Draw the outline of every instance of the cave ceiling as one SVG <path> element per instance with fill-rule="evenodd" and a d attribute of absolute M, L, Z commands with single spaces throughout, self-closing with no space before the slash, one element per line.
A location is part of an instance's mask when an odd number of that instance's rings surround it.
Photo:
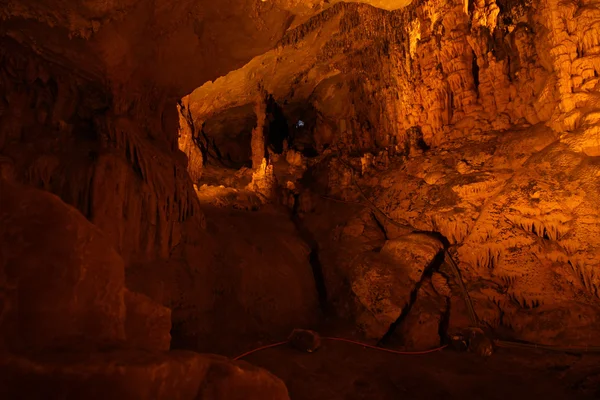
<path fill-rule="evenodd" d="M 146 0 L 106 1 L 67 1 L 63 0 L 23 1 L 1 0 L 0 5 L 0 34 L 32 49 L 43 57 L 80 73 L 88 78 L 107 81 L 116 87 L 155 86 L 171 96 L 182 97 L 207 81 L 212 80 L 242 66 L 254 57 L 272 49 L 290 27 L 298 24 L 338 2 L 318 0 L 224 0 L 216 2 L 211 0 L 150 1 Z M 403 7 L 407 0 L 373 0 L 360 2 L 390 10 Z"/>

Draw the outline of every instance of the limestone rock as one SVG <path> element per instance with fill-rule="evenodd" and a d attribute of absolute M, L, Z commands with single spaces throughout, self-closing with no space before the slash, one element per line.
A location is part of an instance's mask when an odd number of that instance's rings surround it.
<path fill-rule="evenodd" d="M 411 294 L 415 284 L 408 277 L 407 272 L 403 270 L 401 265 L 389 264 L 379 258 L 368 256 L 358 264 L 356 274 L 351 284 L 352 293 L 355 297 L 357 310 L 356 321 L 357 326 L 361 329 L 366 337 L 372 339 L 379 339 L 383 337 L 400 315 L 409 302 Z"/>
<path fill-rule="evenodd" d="M 130 346 L 138 349 L 159 350 L 167 351 L 170 347 L 171 335 L 170 337 L 171 323 L 171 310 L 155 302 L 145 295 L 126 290 L 124 295 L 126 310 L 126 320 L 125 327 L 127 342 Z"/>
<path fill-rule="evenodd" d="M 568 327 L 582 324 L 582 318 L 554 326 L 551 315 L 562 315 L 563 307 L 578 298 L 588 308 L 585 320 L 588 328 L 571 339 L 573 343 L 595 342 L 596 338 L 597 311 L 591 311 L 597 302 L 596 288 L 599 284 L 592 271 L 598 260 L 590 254 L 597 254 L 598 243 L 594 226 L 584 222 L 596 220 L 597 210 L 590 205 L 598 195 L 598 188 L 592 181 L 597 172 L 586 156 L 567 150 L 567 145 L 559 142 L 556 135 L 541 126 L 533 126 L 522 131 L 508 132 L 499 137 L 493 136 L 468 144 L 464 141 L 457 142 L 463 163 L 454 163 L 454 169 L 445 167 L 445 182 L 425 183 L 400 171 L 391 175 L 400 185 L 393 185 L 378 197 L 378 206 L 389 211 L 390 215 L 402 215 L 412 226 L 441 231 L 453 243 L 460 243 L 454 256 L 468 286 L 481 281 L 470 293 L 478 317 L 496 329 L 508 329 L 516 336 L 533 341 L 535 336 L 546 343 L 558 343 L 573 335 Z M 438 169 L 442 164 L 449 166 L 451 155 L 442 151 L 429 151 L 426 162 L 418 157 L 408 162 L 407 171 Z M 451 324 L 469 324 L 460 314 L 466 313 L 462 299 L 453 298 Z M 528 329 L 536 318 L 546 321 L 543 328 Z M 457 170 L 468 164 L 469 171 Z M 424 198 L 433 200 L 426 202 L 419 202 Z M 471 146 L 478 149 L 471 154 Z"/>
<path fill-rule="evenodd" d="M 289 400 L 288 392 L 285 385 L 281 380 L 265 370 L 251 365 L 245 362 L 239 362 L 233 363 L 224 357 L 218 356 L 209 356 L 210 365 L 199 392 L 197 399 L 204 400 L 247 400 Z"/>
<path fill-rule="evenodd" d="M 420 288 L 417 294 L 416 302 L 412 306 L 409 313 L 395 332 L 394 335 L 399 337 L 404 347 L 412 350 L 419 351 L 428 350 L 440 346 L 440 331 L 444 329 L 443 323 L 447 309 L 447 304 L 446 297 L 439 295 L 434 291 L 430 281 L 426 281 Z"/>
<path fill-rule="evenodd" d="M 411 234 L 387 241 L 381 251 L 382 254 L 389 256 L 392 261 L 409 267 L 409 277 L 414 282 L 419 282 L 422 278 L 425 271 L 432 263 L 437 255 L 443 250 L 443 246 L 438 240 L 423 234 Z"/>
<path fill-rule="evenodd" d="M 268 372 L 243 362 L 233 362 L 223 357 L 175 351 L 169 353 L 131 352 L 91 353 L 84 356 L 73 354 L 31 360 L 15 357 L 4 359 L 0 365 L 0 394 L 3 398 L 20 399 L 107 399 L 124 400 L 128 399 L 225 400 L 250 399 L 288 400 L 289 396 L 283 382 Z"/>
<path fill-rule="evenodd" d="M 256 345 L 258 341 L 271 340 L 275 341 L 298 326 L 311 326 L 318 317 L 318 300 L 313 273 L 309 261 L 310 249 L 298 234 L 294 225 L 285 213 L 269 210 L 250 212 L 241 210 L 207 207 L 207 231 L 199 231 L 194 241 L 186 242 L 162 268 L 156 267 L 146 268 L 146 264 L 141 264 L 128 274 L 128 286 L 140 290 L 148 288 L 147 296 L 160 291 L 166 294 L 165 304 L 173 309 L 173 346 L 204 352 L 215 352 L 232 356 Z M 151 285 L 163 287 L 154 289 Z"/>
<path fill-rule="evenodd" d="M 246 188 L 256 193 L 260 196 L 262 201 L 267 202 L 271 201 L 276 197 L 277 182 L 273 170 L 273 166 L 269 164 L 265 158 L 263 157 L 262 162 L 255 172 L 252 175 L 252 182 Z"/>
<path fill-rule="evenodd" d="M 365 254 L 351 271 L 353 277 L 351 285 L 352 291 L 356 299 L 358 309 L 357 322 L 368 338 L 381 338 L 390 328 L 391 324 L 395 322 L 410 302 L 413 292 L 418 289 L 427 269 L 431 267 L 435 257 L 443 248 L 439 242 L 424 235 L 410 235 L 391 241 L 387 241 L 380 254 L 374 255 Z M 437 327 L 439 323 L 439 312 L 438 317 L 431 320 L 437 335 Z"/>
<path fill-rule="evenodd" d="M 49 193 L 0 180 L 0 271 L 9 296 L 4 302 L 8 309 L 3 311 L 1 332 L 9 347 L 16 351 L 49 349 L 67 345 L 72 346 L 83 345 L 92 347 L 118 342 L 125 340 L 124 262 L 101 232 L 72 207 L 66 205 L 57 197 Z"/>
<path fill-rule="evenodd" d="M 203 185 L 195 190 L 202 205 L 210 205 L 218 207 L 229 207 L 244 210 L 255 211 L 261 208 L 262 204 L 261 197 L 251 190 L 245 189 L 236 189 L 222 186 L 213 186 Z"/>

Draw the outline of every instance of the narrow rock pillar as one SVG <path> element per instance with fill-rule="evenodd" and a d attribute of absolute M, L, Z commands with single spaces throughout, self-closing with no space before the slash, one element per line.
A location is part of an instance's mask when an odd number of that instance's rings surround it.
<path fill-rule="evenodd" d="M 266 118 L 266 102 L 261 98 L 255 103 L 255 112 L 257 119 L 256 127 L 252 131 L 251 143 L 252 157 L 252 167 L 255 171 L 260 168 L 263 161 L 266 157 L 266 147 L 265 142 L 264 129 Z"/>

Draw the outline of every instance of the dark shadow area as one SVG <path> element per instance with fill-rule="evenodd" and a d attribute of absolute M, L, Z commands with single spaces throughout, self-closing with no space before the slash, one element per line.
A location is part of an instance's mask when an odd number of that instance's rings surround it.
<path fill-rule="evenodd" d="M 439 270 L 445 259 L 445 251 L 440 251 L 435 257 L 433 261 L 429 264 L 423 273 L 420 281 L 416 284 L 411 293 L 409 302 L 407 306 L 403 308 L 401 313 L 395 322 L 391 324 L 389 329 L 378 342 L 377 346 L 384 346 L 402 324 L 408 316 L 417 300 L 418 293 L 424 281 L 435 271 Z"/>
<path fill-rule="evenodd" d="M 314 135 L 317 127 L 317 112 L 309 101 L 307 100 L 300 103 L 294 103 L 286 104 L 284 110 L 288 122 L 289 120 L 287 140 L 289 147 L 301 153 L 306 157 L 315 157 L 319 155 Z"/>
<path fill-rule="evenodd" d="M 283 112 L 283 110 L 276 102 L 271 94 L 267 99 L 267 106 L 266 110 L 267 116 L 267 122 L 265 131 L 265 135 L 267 140 L 268 146 L 271 146 L 275 153 L 280 154 L 284 151 L 284 142 L 289 138 L 289 129 L 288 122 Z"/>
<path fill-rule="evenodd" d="M 305 227 L 297 211 L 299 202 L 297 196 L 294 204 L 294 208 L 292 214 L 292 220 L 297 230 L 304 242 L 308 244 L 310 248 L 309 262 L 311 266 L 320 307 L 325 316 L 331 316 L 333 313 L 332 308 L 329 304 L 326 285 L 323 273 L 323 269 L 319 257 L 319 246 L 318 242 L 314 237 L 310 230 Z"/>
<path fill-rule="evenodd" d="M 255 116 L 253 104 L 242 106 L 229 109 L 211 118 L 205 122 L 197 139 L 205 160 L 205 164 L 210 165 L 238 169 L 244 166 L 251 167 L 251 143 L 252 131 L 256 125 L 256 114 Z"/>
<path fill-rule="evenodd" d="M 474 51 L 473 51 L 472 72 L 474 81 L 475 89 L 477 93 L 478 98 L 479 96 L 480 74 L 480 69 L 478 63 L 478 59 Z"/>

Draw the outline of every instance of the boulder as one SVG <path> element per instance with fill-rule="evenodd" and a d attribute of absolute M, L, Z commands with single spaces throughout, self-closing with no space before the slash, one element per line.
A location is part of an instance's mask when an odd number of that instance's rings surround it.
<path fill-rule="evenodd" d="M 445 314 L 448 308 L 448 304 L 446 298 L 437 293 L 429 280 L 422 285 L 417 294 L 416 302 L 412 306 L 409 313 L 403 321 L 396 334 L 401 340 L 404 347 L 409 350 L 418 351 L 428 350 L 440 346 L 440 326 L 445 323 Z"/>
<path fill-rule="evenodd" d="M 400 265 L 389 264 L 379 255 L 368 255 L 358 264 L 356 273 L 351 283 L 352 292 L 355 297 L 356 317 L 356 323 L 368 339 L 379 339 L 385 334 L 400 315 L 404 307 L 408 305 L 414 285 Z"/>
<path fill-rule="evenodd" d="M 424 234 L 410 234 L 386 241 L 380 253 L 388 256 L 394 262 L 402 264 L 408 273 L 411 280 L 417 282 L 421 280 L 423 274 L 428 266 L 433 262 L 435 258 L 443 249 L 442 243 L 436 239 Z"/>
<path fill-rule="evenodd" d="M 264 369 L 257 367 L 243 361 L 239 362 L 233 362 L 222 356 L 211 355 L 207 357 L 210 362 L 209 368 L 198 394 L 197 400 L 289 400 L 288 391 L 283 381 Z"/>
<path fill-rule="evenodd" d="M 52 399 L 71 400 L 85 399 L 90 400 L 235 400 L 240 399 L 289 400 L 287 389 L 282 381 L 265 370 L 245 363 L 232 361 L 220 356 L 206 355 L 182 351 L 174 351 L 169 353 L 140 351 L 115 352 L 79 354 L 63 354 L 31 360 L 19 357 L 4 358 L 0 366 L 0 398 L 19 400 Z"/>
<path fill-rule="evenodd" d="M 125 340 L 124 264 L 121 258 L 101 232 L 73 207 L 67 205 L 50 193 L 0 180 L 0 286 L 5 292 L 0 315 L 0 334 L 9 349 L 14 351 L 27 350 L 41 350 L 65 346 L 81 345 L 94 347 Z"/>
<path fill-rule="evenodd" d="M 169 350 L 171 338 L 170 332 L 171 328 L 171 310 L 157 303 L 147 296 L 142 294 L 133 292 L 125 290 L 126 318 L 125 328 L 128 345 L 138 349 L 159 350 Z"/>
<path fill-rule="evenodd" d="M 418 287 L 428 267 L 432 266 L 434 259 L 444 247 L 439 241 L 422 234 L 410 234 L 386 242 L 379 254 L 366 253 L 352 269 L 351 274 L 351 284 L 352 292 L 355 297 L 356 315 L 356 322 L 368 338 L 381 338 L 402 313 L 403 309 L 409 305 L 413 293 Z"/>

